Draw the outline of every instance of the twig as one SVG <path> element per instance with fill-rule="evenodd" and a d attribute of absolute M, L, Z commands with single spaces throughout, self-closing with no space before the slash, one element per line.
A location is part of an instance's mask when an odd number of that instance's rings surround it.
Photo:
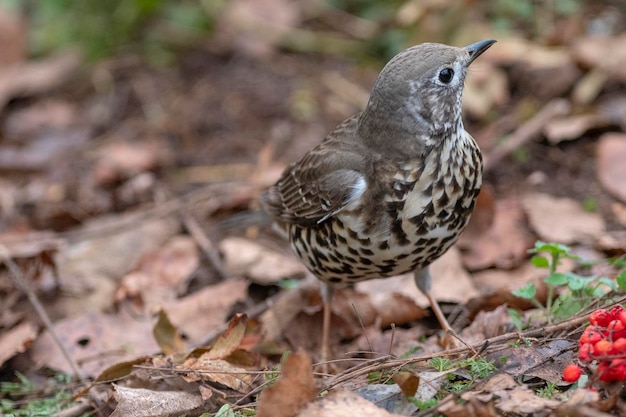
<path fill-rule="evenodd" d="M 538 136 L 546 125 L 549 122 L 556 117 L 564 115 L 570 111 L 571 105 L 566 99 L 556 99 L 549 102 L 536 114 L 529 120 L 517 128 L 502 145 L 496 147 L 487 155 L 484 167 L 484 172 L 487 172 L 499 164 L 501 160 L 527 142 Z"/>
<path fill-rule="evenodd" d="M 213 243 L 206 233 L 202 229 L 195 218 L 186 210 L 182 208 L 181 213 L 181 218 L 184 226 L 199 246 L 205 255 L 215 273 L 217 274 L 219 279 L 222 281 L 226 280 L 227 275 L 224 269 L 222 261 Z"/>
<path fill-rule="evenodd" d="M 435 357 L 448 356 L 454 356 L 469 353 L 472 349 L 464 348 L 457 348 L 439 352 L 421 355 L 406 359 L 389 359 L 389 357 L 380 358 L 369 360 L 327 380 L 324 385 L 324 389 L 328 390 L 344 382 L 372 372 L 423 362 L 431 359 Z M 471 347 L 475 349 L 481 349 L 486 342 L 489 346 L 485 351 L 492 351 L 498 349 L 500 344 L 509 342 L 514 340 L 539 337 L 580 326 L 588 321 L 590 313 L 587 313 L 568 320 L 555 324 L 522 332 L 513 332 L 497 336 L 475 344 Z M 611 305 L 620 304 L 626 301 L 626 297 L 623 297 Z"/>
<path fill-rule="evenodd" d="M 55 330 L 52 322 L 49 316 L 33 290 L 31 289 L 16 263 L 9 257 L 7 248 L 0 243 L 0 257 L 9 270 L 12 280 L 18 289 L 28 296 L 29 301 L 42 321 L 44 325 L 59 348 L 79 382 L 87 384 L 79 367 L 71 356 L 58 335 Z"/>

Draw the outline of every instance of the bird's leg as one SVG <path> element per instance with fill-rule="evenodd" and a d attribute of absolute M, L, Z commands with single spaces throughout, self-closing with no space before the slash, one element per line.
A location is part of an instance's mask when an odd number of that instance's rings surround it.
<path fill-rule="evenodd" d="M 320 360 L 322 364 L 322 371 L 327 374 L 328 371 L 328 361 L 330 358 L 330 352 L 329 337 L 331 321 L 331 303 L 334 292 L 334 287 L 327 283 L 321 282 L 321 292 L 323 303 L 323 319 L 322 338 L 320 356 Z"/>
<path fill-rule="evenodd" d="M 431 276 L 427 267 L 426 267 L 414 273 L 414 279 L 419 290 L 425 295 L 435 315 L 446 335 L 443 342 L 444 346 L 449 347 L 455 347 L 454 339 L 450 337 L 455 334 L 455 333 L 445 317 L 436 299 L 430 294 L 431 286 Z"/>

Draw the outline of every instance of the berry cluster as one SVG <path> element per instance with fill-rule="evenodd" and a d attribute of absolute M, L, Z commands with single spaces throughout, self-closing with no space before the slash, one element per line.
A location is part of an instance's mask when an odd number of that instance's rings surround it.
<path fill-rule="evenodd" d="M 596 360 L 598 364 L 596 371 L 599 380 L 607 382 L 626 380 L 626 310 L 621 306 L 615 306 L 611 310 L 599 309 L 590 314 L 590 324 L 584 331 L 579 340 L 579 360 L 584 363 L 589 363 Z M 564 369 L 563 379 L 568 382 L 575 382 L 582 372 L 576 365 L 569 365 Z"/>

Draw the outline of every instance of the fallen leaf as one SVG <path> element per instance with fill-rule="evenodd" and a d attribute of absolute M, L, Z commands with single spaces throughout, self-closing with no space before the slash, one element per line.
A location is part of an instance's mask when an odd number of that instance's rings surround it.
<path fill-rule="evenodd" d="M 236 314 L 230 321 L 227 329 L 222 333 L 206 355 L 206 359 L 225 359 L 237 349 L 244 337 L 246 329 L 247 318 L 245 314 Z"/>
<path fill-rule="evenodd" d="M 200 264 L 198 249 L 194 240 L 187 236 L 178 235 L 173 237 L 161 247 L 153 251 L 143 254 L 134 271 L 122 277 L 114 297 L 115 303 L 121 303 L 127 299 L 135 300 L 148 311 L 168 301 L 173 300 L 180 294 L 186 291 L 187 283 Z"/>
<path fill-rule="evenodd" d="M 626 35 L 622 34 L 617 36 L 589 36 L 579 39 L 572 44 L 572 55 L 583 67 L 590 68 L 599 68 L 611 75 L 611 77 L 616 78 L 623 82 L 626 81 L 626 67 L 623 62 L 626 62 L 626 49 L 622 47 L 626 41 Z"/>
<path fill-rule="evenodd" d="M 306 269 L 303 264 L 291 256 L 286 256 L 267 248 L 256 242 L 242 238 L 233 237 L 224 239 L 219 246 L 224 258 L 226 269 L 232 274 L 245 276 L 255 282 L 264 285 L 269 285 L 286 278 L 301 277 L 306 273 Z"/>
<path fill-rule="evenodd" d="M 158 391 L 142 388 L 131 388 L 113 384 L 113 395 L 117 403 L 116 409 L 112 412 L 111 417 L 149 417 L 169 415 L 175 415 L 177 416 L 191 414 L 201 408 L 203 404 L 203 400 L 199 393 L 195 393 L 182 391 Z"/>
<path fill-rule="evenodd" d="M 37 327 L 33 324 L 29 322 L 24 322 L 7 331 L 4 331 L 0 336 L 0 366 L 17 354 L 22 353 L 26 350 L 37 336 Z"/>
<path fill-rule="evenodd" d="M 391 414 L 353 392 L 343 389 L 338 389 L 310 404 L 299 413 L 296 417 L 352 417 L 356 416 L 363 417 L 399 417 L 399 414 Z M 265 414 L 268 416 L 275 414 Z M 289 416 L 285 413 L 284 417 Z"/>
<path fill-rule="evenodd" d="M 509 269 L 517 266 L 528 257 L 527 250 L 532 247 L 535 239 L 526 226 L 525 216 L 518 198 L 512 195 L 501 199 L 496 202 L 494 220 L 490 228 L 472 240 L 471 245 L 466 240 L 462 256 L 463 262 L 469 270 L 479 270 L 494 266 L 503 269 Z"/>
<path fill-rule="evenodd" d="M 416 375 L 411 372 L 402 371 L 392 375 L 393 380 L 401 389 L 403 394 L 407 397 L 411 397 L 415 395 L 419 386 L 420 380 L 419 376 Z"/>
<path fill-rule="evenodd" d="M 29 61 L 4 67 L 0 71 L 0 111 L 12 98 L 30 96 L 43 93 L 62 84 L 71 78 L 77 68 L 79 67 L 81 60 L 76 53 L 70 53 L 66 52 L 61 54 L 36 61 Z"/>
<path fill-rule="evenodd" d="M 158 313 L 158 318 L 153 328 L 153 335 L 155 340 L 158 344 L 165 355 L 171 355 L 185 351 L 186 344 L 177 330 L 170 321 L 166 313 L 161 309 Z"/>
<path fill-rule="evenodd" d="M 572 140 L 581 138 L 587 132 L 593 129 L 599 129 L 606 128 L 613 125 L 613 122 L 603 115 L 599 114 L 583 114 L 581 115 L 573 115 L 556 118 L 548 122 L 544 128 L 544 133 L 549 142 L 554 145 L 564 141 Z"/>
<path fill-rule="evenodd" d="M 186 337 L 190 344 L 201 343 L 206 339 L 209 333 L 219 328 L 227 319 L 231 306 L 237 302 L 246 299 L 246 291 L 248 284 L 242 280 L 229 280 L 219 284 L 206 287 L 185 297 L 165 303 L 163 307 L 172 322 Z"/>
<path fill-rule="evenodd" d="M 197 358 L 188 358 L 182 365 L 177 367 L 178 371 L 183 372 L 183 379 L 188 382 L 195 382 L 200 381 L 217 383 L 232 389 L 241 393 L 246 393 L 250 391 L 252 382 L 255 375 L 243 368 L 234 365 L 222 359 L 210 359 L 206 353 Z"/>
<path fill-rule="evenodd" d="M 559 198 L 546 194 L 534 193 L 525 195 L 522 199 L 522 204 L 527 214 L 532 228 L 542 240 L 549 242 L 556 242 L 564 244 L 570 244 L 596 238 L 601 235 L 605 227 L 603 218 L 597 213 L 586 212 L 580 203 L 572 199 L 566 198 Z"/>
<path fill-rule="evenodd" d="M 308 404 L 315 398 L 316 392 L 315 383 L 312 370 L 312 363 L 310 357 L 302 351 L 298 351 L 288 356 L 284 362 L 281 376 L 274 385 L 266 389 L 260 394 L 258 402 L 257 413 L 257 417 L 294 417 Z"/>
<path fill-rule="evenodd" d="M 88 376 L 96 376 L 112 364 L 135 359 L 139 356 L 149 355 L 159 351 L 159 347 L 152 337 L 150 320 L 127 316 L 120 314 L 115 316 L 101 313 L 91 312 L 74 316 L 55 323 L 55 330 L 63 342 L 66 350 Z M 59 348 L 48 332 L 44 332 L 33 344 L 31 348 L 32 359 L 37 366 L 46 366 L 69 374 L 73 372 Z"/>
<path fill-rule="evenodd" d="M 600 182 L 605 189 L 614 196 L 624 202 L 626 202 L 626 162 L 626 134 L 618 133 L 608 133 L 601 136 L 599 140 L 597 154 L 597 171 Z"/>
<path fill-rule="evenodd" d="M 354 392 L 358 395 L 381 409 L 391 413 L 395 413 L 403 415 L 413 415 L 418 408 L 415 404 L 407 400 L 407 397 L 398 385 L 378 383 L 368 383 L 368 384 L 358 388 Z"/>
<path fill-rule="evenodd" d="M 51 310 L 56 316 L 67 317 L 81 314 L 91 310 L 104 310 L 110 308 L 117 281 L 131 270 L 142 256 L 159 248 L 179 230 L 180 224 L 175 218 L 149 219 L 140 213 L 133 213 L 99 217 L 93 219 L 77 230 L 78 235 L 83 237 L 69 242 L 61 247 L 56 259 L 62 293 L 55 300 Z"/>

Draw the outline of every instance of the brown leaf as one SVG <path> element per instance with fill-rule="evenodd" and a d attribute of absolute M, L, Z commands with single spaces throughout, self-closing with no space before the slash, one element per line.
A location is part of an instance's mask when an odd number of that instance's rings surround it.
<path fill-rule="evenodd" d="M 226 269 L 233 274 L 245 276 L 255 282 L 264 285 L 268 285 L 273 284 L 282 279 L 303 276 L 307 269 L 297 260 L 292 256 L 286 256 L 263 246 L 260 244 L 247 239 L 232 237 L 223 240 L 219 245 L 220 249 L 224 256 Z"/>
<path fill-rule="evenodd" d="M 186 415 L 201 407 L 203 403 L 201 396 L 197 393 L 181 391 L 158 391 L 141 388 L 131 388 L 113 384 L 114 390 L 114 396 L 118 404 L 110 417 L 148 417 L 168 415 Z"/>
<path fill-rule="evenodd" d="M 393 381 L 401 388 L 403 394 L 407 397 L 411 397 L 415 396 L 419 386 L 420 382 L 420 378 L 416 375 L 411 372 L 405 372 L 407 371 L 395 373 L 392 377 Z"/>
<path fill-rule="evenodd" d="M 573 55 L 582 65 L 588 68 L 599 68 L 622 81 L 626 81 L 626 67 L 623 62 L 626 62 L 626 49 L 622 47 L 626 42 L 626 34 L 608 37 L 598 36 L 591 36 L 582 38 L 573 43 Z"/>
<path fill-rule="evenodd" d="M 584 211 L 581 204 L 573 199 L 565 198 L 557 198 L 547 194 L 533 193 L 522 197 L 522 204 L 529 218 L 529 222 L 537 234 L 544 241 L 570 244 L 599 237 L 605 229 L 604 219 L 598 214 Z"/>
<path fill-rule="evenodd" d="M 190 343 L 201 343 L 211 331 L 215 331 L 227 320 L 230 308 L 233 304 L 246 298 L 247 283 L 242 280 L 229 280 L 222 283 L 206 287 L 187 296 L 165 304 L 164 308 L 173 324 L 185 335 Z"/>
<path fill-rule="evenodd" d="M 212 382 L 220 384 L 242 393 L 246 393 L 250 391 L 252 382 L 254 375 L 243 368 L 233 365 L 225 360 L 217 359 L 210 359 L 206 353 L 198 358 L 188 358 L 183 365 L 179 366 L 178 370 L 184 372 L 183 379 L 188 382 L 204 381 L 205 382 Z"/>
<path fill-rule="evenodd" d="M 135 270 L 125 276 L 121 279 L 115 294 L 114 298 L 117 303 L 121 303 L 126 299 L 130 299 L 143 306 L 149 311 L 166 302 L 175 299 L 177 295 L 185 292 L 187 283 L 199 265 L 199 253 L 194 240 L 187 236 L 178 235 L 173 237 L 161 247 L 142 256 Z"/>
<path fill-rule="evenodd" d="M 166 313 L 161 308 L 158 313 L 158 318 L 153 328 L 153 334 L 163 353 L 167 355 L 183 352 L 187 346 L 178 331 L 171 323 Z"/>
<path fill-rule="evenodd" d="M 114 316 L 100 313 L 91 312 L 81 315 L 76 315 L 70 318 L 55 323 L 55 331 L 65 343 L 65 347 L 74 360 L 80 363 L 83 371 L 89 376 L 98 375 L 112 364 L 124 361 L 132 360 L 140 356 L 152 354 L 160 349 L 151 334 L 151 323 L 147 320 L 121 315 Z M 49 333 L 45 331 L 34 343 L 30 350 L 35 364 L 42 365 L 68 373 L 72 372 L 63 355 Z"/>
<path fill-rule="evenodd" d="M 217 340 L 206 355 L 206 359 L 225 359 L 237 349 L 243 339 L 246 330 L 247 316 L 244 314 L 236 314 L 230 321 L 227 329 Z"/>
<path fill-rule="evenodd" d="M 310 357 L 302 351 L 298 351 L 288 356 L 284 362 L 281 376 L 274 385 L 266 389 L 260 394 L 257 412 L 257 417 L 294 417 L 309 403 L 315 398 L 316 392 L 315 383 L 312 370 L 312 363 Z M 358 412 L 351 415 L 358 415 Z"/>
<path fill-rule="evenodd" d="M 626 202 L 626 134 L 620 133 L 607 133 L 601 137 L 598 144 L 597 157 L 598 177 L 603 187 L 610 193 L 623 202 Z"/>
<path fill-rule="evenodd" d="M 563 141 L 573 140 L 581 137 L 587 132 L 592 129 L 605 128 L 615 124 L 605 116 L 600 114 L 583 114 L 581 115 L 573 115 L 552 119 L 544 128 L 544 132 L 546 137 L 551 144 L 557 144 Z"/>
<path fill-rule="evenodd" d="M 400 417 L 400 415 L 392 414 L 361 397 L 357 394 L 344 389 L 339 389 L 329 394 L 310 404 L 297 415 L 299 417 L 352 417 L 356 416 L 363 417 Z M 291 415 L 281 415 L 281 417 L 287 417 Z M 272 414 L 265 414 L 268 416 L 274 415 Z"/>
<path fill-rule="evenodd" d="M 37 336 L 37 330 L 36 326 L 29 322 L 24 322 L 5 332 L 0 335 L 0 366 L 8 360 L 19 353 L 23 353 Z"/>
<path fill-rule="evenodd" d="M 472 241 L 471 245 L 467 245 L 463 253 L 463 262 L 469 270 L 478 270 L 494 266 L 503 269 L 509 269 L 518 265 L 527 257 L 527 250 L 532 247 L 535 238 L 529 231 L 525 222 L 525 216 L 519 201 L 515 196 L 509 196 L 497 201 L 495 209 L 495 217 L 491 227 Z"/>
<path fill-rule="evenodd" d="M 10 99 L 18 97 L 23 97 L 42 93 L 60 85 L 68 80 L 81 63 L 81 59 L 74 53 L 66 53 L 46 58 L 36 62 L 25 62 L 0 69 L 0 109 L 2 109 Z"/>

